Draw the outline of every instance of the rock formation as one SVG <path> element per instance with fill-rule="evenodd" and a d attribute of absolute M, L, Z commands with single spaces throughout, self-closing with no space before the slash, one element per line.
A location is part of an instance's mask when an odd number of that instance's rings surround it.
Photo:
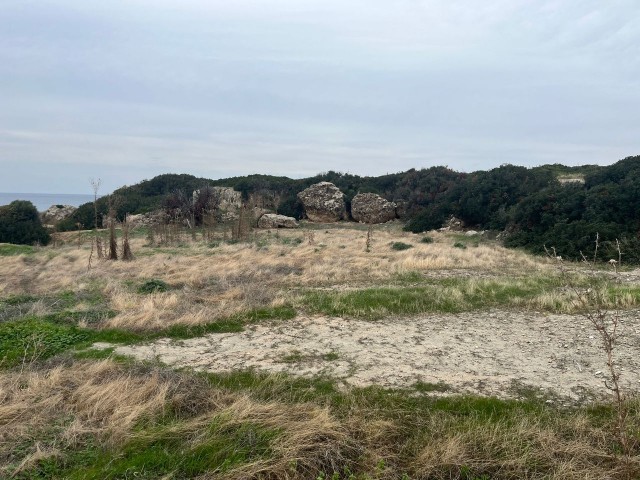
<path fill-rule="evenodd" d="M 344 199 L 344 194 L 333 184 L 329 182 L 321 182 L 312 186 L 297 194 L 304 207 L 305 213 L 308 219 L 313 222 L 328 223 L 336 222 L 340 220 L 347 219 L 347 216 Z"/>
<path fill-rule="evenodd" d="M 452 215 L 444 224 L 442 228 L 438 229 L 438 231 L 462 231 L 464 228 L 464 222 Z"/>
<path fill-rule="evenodd" d="M 127 221 L 132 227 L 143 226 L 147 226 L 158 225 L 162 224 L 167 223 L 168 217 L 166 213 L 162 211 L 155 211 L 147 213 L 131 215 L 127 215 Z M 103 219 L 103 225 L 107 225 L 106 221 L 107 220 Z"/>
<path fill-rule="evenodd" d="M 70 205 L 53 205 L 46 210 L 46 211 L 42 213 L 42 223 L 54 225 L 60 221 L 65 219 L 72 215 L 78 208 Z"/>
<path fill-rule="evenodd" d="M 259 218 L 258 223 L 258 228 L 268 229 L 287 228 L 297 228 L 298 224 L 296 220 L 292 217 L 276 214 L 264 214 Z"/>
<path fill-rule="evenodd" d="M 354 220 L 364 223 L 375 224 L 387 222 L 396 218 L 396 203 L 388 201 L 382 197 L 374 193 L 359 193 L 353 199 L 351 205 L 351 214 Z"/>
<path fill-rule="evenodd" d="M 238 218 L 240 209 L 242 208 L 242 193 L 233 189 L 232 187 L 207 187 L 193 191 L 192 195 L 194 205 L 198 202 L 201 196 L 205 196 L 204 201 L 206 201 L 205 209 L 216 217 L 217 221 L 230 221 Z"/>

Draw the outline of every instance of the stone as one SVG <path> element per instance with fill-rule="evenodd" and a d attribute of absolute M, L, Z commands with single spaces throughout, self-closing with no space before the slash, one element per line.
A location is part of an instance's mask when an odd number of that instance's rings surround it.
<path fill-rule="evenodd" d="M 480 233 L 474 230 L 469 230 L 465 232 L 465 236 L 472 237 L 470 236 L 475 236 L 479 234 Z"/>
<path fill-rule="evenodd" d="M 306 217 L 312 222 L 331 223 L 347 219 L 347 214 L 344 199 L 344 194 L 333 184 L 329 182 L 320 182 L 309 187 L 301 192 L 297 195 L 304 207 Z"/>
<path fill-rule="evenodd" d="M 206 210 L 210 213 L 214 215 L 217 221 L 223 222 L 236 220 L 239 216 L 239 212 L 242 207 L 242 193 L 233 189 L 232 187 L 206 187 L 194 191 L 192 195 L 192 200 L 195 205 L 200 195 L 204 194 L 208 195 Z"/>
<path fill-rule="evenodd" d="M 259 218 L 258 223 L 258 228 L 266 229 L 289 228 L 296 228 L 299 226 L 295 218 L 277 214 L 264 214 Z"/>
<path fill-rule="evenodd" d="M 379 195 L 372 193 L 359 193 L 353 199 L 351 205 L 351 214 L 354 220 L 363 223 L 374 224 L 385 223 L 396 218 L 396 204 L 385 199 Z"/>
<path fill-rule="evenodd" d="M 128 224 L 133 227 L 158 225 L 162 224 L 167 223 L 168 217 L 166 213 L 160 210 L 158 211 L 151 212 L 140 214 L 134 214 L 136 215 L 129 214 L 126 219 Z M 104 218 L 103 221 L 103 225 L 105 226 L 108 224 Z"/>
<path fill-rule="evenodd" d="M 70 205 L 53 205 L 41 214 L 43 223 L 52 224 L 54 225 L 60 221 L 65 219 L 72 215 L 78 208 Z"/>
<path fill-rule="evenodd" d="M 437 230 L 443 232 L 452 231 L 462 231 L 464 227 L 464 223 L 459 219 L 452 215 L 444 224 L 442 228 Z"/>

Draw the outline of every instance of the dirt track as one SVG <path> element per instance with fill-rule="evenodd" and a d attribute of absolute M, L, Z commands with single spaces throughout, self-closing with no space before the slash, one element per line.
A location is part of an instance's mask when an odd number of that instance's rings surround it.
<path fill-rule="evenodd" d="M 387 319 L 374 322 L 321 317 L 300 317 L 291 321 L 253 326 L 240 333 L 217 334 L 181 341 L 162 339 L 152 344 L 118 347 L 115 352 L 143 359 L 156 359 L 176 367 L 191 367 L 199 370 L 218 371 L 253 368 L 264 371 L 309 375 L 323 374 L 336 378 L 348 385 L 363 386 L 375 384 L 387 387 L 408 387 L 418 382 L 447 384 L 449 393 L 461 392 L 504 397 L 520 397 L 524 391 L 556 394 L 561 402 L 574 402 L 609 394 L 603 385 L 607 369 L 599 338 L 584 317 L 507 311 L 491 311 L 460 314 Z M 622 383 L 632 390 L 640 391 L 640 311 L 624 313 L 622 335 L 615 357 L 623 370 Z"/>

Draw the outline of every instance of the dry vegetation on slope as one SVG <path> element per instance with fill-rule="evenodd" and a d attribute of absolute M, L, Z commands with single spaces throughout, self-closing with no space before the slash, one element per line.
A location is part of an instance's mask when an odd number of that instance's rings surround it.
<path fill-rule="evenodd" d="M 187 338 L 210 333 L 213 350 L 217 331 L 232 340 L 234 332 L 278 319 L 277 330 L 285 337 L 300 318 L 320 324 L 326 316 L 369 322 L 382 318 L 381 329 L 405 324 L 418 316 L 427 336 L 431 317 L 436 324 L 459 318 L 488 322 L 527 312 L 534 322 L 541 312 L 575 314 L 566 321 L 580 321 L 581 304 L 550 261 L 500 247 L 497 243 L 478 237 L 434 233 L 431 239 L 402 232 L 395 226 L 377 226 L 367 253 L 367 230 L 354 225 L 286 231 L 256 231 L 249 242 L 234 243 L 183 236 L 169 245 L 151 245 L 141 232 L 132 241 L 135 262 L 95 262 L 88 271 L 89 234 L 65 233 L 63 245 L 41 249 L 0 247 L 0 399 L 0 475 L 18 478 L 402 478 L 466 479 L 511 478 L 636 478 L 640 473 L 637 446 L 623 454 L 611 424 L 616 413 L 611 405 L 598 403 L 565 408 L 524 384 L 509 400 L 443 393 L 447 385 L 425 382 L 388 391 L 376 385 L 346 388 L 332 378 L 304 377 L 235 370 L 224 373 L 179 372 L 158 364 L 142 364 L 117 356 L 104 360 L 113 350 L 87 349 L 93 341 L 151 345 L 158 337 Z M 579 289 L 595 288 L 606 305 L 634 309 L 640 302 L 637 272 L 622 272 L 621 281 L 610 281 L 607 272 L 593 272 L 571 264 L 571 281 Z M 301 351 L 280 358 L 290 373 L 303 368 L 308 352 Z M 637 402 L 629 400 L 629 435 L 637 439 Z M 628 328 L 638 328 L 637 315 L 630 309 L 624 319 Z M 342 361 L 337 352 L 321 352 L 323 362 Z M 638 374 L 627 369 L 625 381 Z"/>

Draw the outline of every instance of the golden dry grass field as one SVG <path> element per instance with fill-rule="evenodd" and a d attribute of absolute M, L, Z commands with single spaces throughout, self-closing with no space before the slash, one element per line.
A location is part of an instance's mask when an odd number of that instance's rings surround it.
<path fill-rule="evenodd" d="M 142 231 L 132 233 L 133 262 L 100 260 L 91 249 L 92 232 L 60 234 L 54 246 L 40 248 L 0 245 L 0 478 L 93 478 L 512 479 L 638 478 L 640 474 L 638 401 L 640 329 L 640 271 L 629 268 L 587 267 L 506 249 L 488 235 L 431 232 L 421 235 L 403 232 L 398 224 L 379 225 L 370 230 L 357 224 L 305 225 L 295 230 L 254 230 L 244 243 L 185 232 L 162 244 Z M 596 310 L 619 323 L 612 364 L 619 376 L 625 402 L 616 404 L 605 384 L 610 372 L 601 339 L 587 317 Z"/>

